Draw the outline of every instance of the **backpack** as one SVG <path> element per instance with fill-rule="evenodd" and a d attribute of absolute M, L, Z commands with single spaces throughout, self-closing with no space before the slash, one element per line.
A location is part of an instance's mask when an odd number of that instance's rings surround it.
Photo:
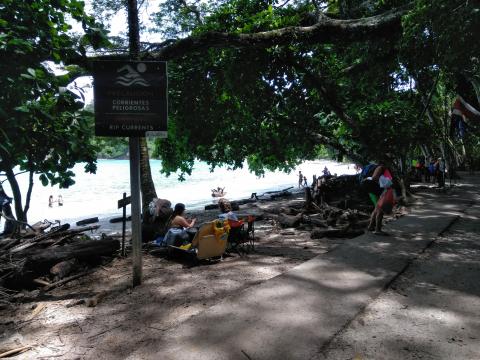
<path fill-rule="evenodd" d="M 360 182 L 364 179 L 372 175 L 378 165 L 373 163 L 365 166 L 359 176 L 359 180 Z"/>

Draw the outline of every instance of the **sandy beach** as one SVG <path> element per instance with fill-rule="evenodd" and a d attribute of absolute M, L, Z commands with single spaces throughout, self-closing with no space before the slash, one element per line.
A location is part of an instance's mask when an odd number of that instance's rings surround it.
<path fill-rule="evenodd" d="M 279 275 L 320 254 L 327 253 L 346 240 L 342 239 L 311 239 L 309 230 L 281 228 L 271 219 L 256 220 L 255 229 L 256 246 L 254 252 L 225 254 L 222 261 L 204 263 L 192 267 L 191 259 L 180 257 L 170 258 L 165 256 L 165 252 L 145 246 L 143 253 L 143 270 L 144 284 L 132 292 L 131 286 L 131 258 L 117 257 L 97 268 L 95 272 L 56 289 L 33 304 L 40 307 L 33 323 L 20 323 L 14 326 L 2 325 L 8 342 L 0 342 L 0 347 L 7 347 L 20 336 L 22 342 L 32 342 L 47 345 L 36 348 L 35 357 L 56 355 L 66 359 L 84 355 L 101 337 L 85 337 L 85 342 L 78 345 L 81 352 L 65 353 L 61 349 L 66 349 L 79 333 L 94 334 L 116 325 L 120 315 L 122 323 L 133 321 L 147 331 L 161 331 L 175 326 L 225 298 L 233 296 L 252 286 Z M 238 214 L 253 214 L 294 203 L 303 202 L 303 194 L 297 192 L 290 197 L 274 200 L 241 205 Z M 32 311 L 32 303 L 28 302 L 3 309 L 3 325 L 13 319 L 26 317 Z M 121 233 L 121 223 L 112 224 L 106 219 L 101 219 L 98 224 L 102 226 L 88 236 L 101 237 L 102 233 L 117 234 Z M 200 223 L 216 218 L 218 210 L 189 211 L 187 216 L 196 217 Z M 125 313 L 125 306 L 132 301 L 139 307 L 146 308 L 157 316 L 140 315 L 135 312 Z M 84 305 L 69 307 L 81 298 L 90 298 L 102 293 L 98 306 L 89 307 Z M 133 346 L 136 339 L 132 337 L 107 340 L 125 349 Z M 58 339 L 58 332 L 62 342 L 54 345 L 50 339 Z"/>
<path fill-rule="evenodd" d="M 76 359 L 89 359 L 138 358 L 131 355 L 133 350 L 154 344 L 144 339 L 159 338 L 218 305 L 228 303 L 275 278 L 285 275 L 307 261 L 334 254 L 336 250 L 356 243 L 357 239 L 331 238 L 311 239 L 310 230 L 302 228 L 282 228 L 268 216 L 256 222 L 256 243 L 254 252 L 226 254 L 221 261 L 203 262 L 196 266 L 186 257 L 169 257 L 162 251 L 145 245 L 143 252 L 143 284 L 135 289 L 131 288 L 132 265 L 130 257 L 108 260 L 89 275 L 73 281 L 31 301 L 21 300 L 15 304 L 3 306 L 1 329 L 5 335 L 0 348 L 11 348 L 19 344 L 34 344 L 31 351 L 18 355 L 18 359 L 43 358 Z M 303 194 L 297 193 L 289 197 L 243 205 L 237 213 L 266 213 L 304 202 Z M 210 220 L 218 214 L 217 210 L 203 211 L 190 211 L 188 215 L 197 217 L 199 221 Z M 102 226 L 95 234 L 110 231 L 118 231 L 119 224 L 110 224 L 106 218 L 99 222 Z M 437 190 L 426 187 L 422 196 L 424 202 L 436 196 Z M 402 208 L 387 219 L 387 223 L 410 212 L 408 208 Z M 39 292 L 35 290 L 23 294 L 26 299 Z"/>

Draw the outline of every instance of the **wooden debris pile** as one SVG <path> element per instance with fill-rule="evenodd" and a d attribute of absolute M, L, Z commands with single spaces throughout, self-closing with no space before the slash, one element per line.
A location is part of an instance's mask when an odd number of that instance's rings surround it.
<path fill-rule="evenodd" d="M 265 216 L 272 219 L 282 228 L 294 228 L 311 232 L 311 238 L 333 237 L 340 238 L 352 238 L 363 234 L 369 222 L 369 214 L 372 208 L 367 197 L 360 189 L 356 175 L 344 175 L 339 177 L 333 176 L 317 178 L 312 186 L 305 188 L 305 201 L 290 201 L 285 206 L 267 208 Z"/>
<path fill-rule="evenodd" d="M 305 201 L 290 201 L 287 206 L 267 208 L 265 216 L 275 220 L 281 228 L 295 228 L 310 231 L 312 239 L 327 237 L 333 238 L 352 238 L 363 234 L 370 221 L 370 214 L 373 209 L 373 205 L 360 185 L 357 175 L 343 175 L 338 177 L 332 176 L 316 178 L 312 186 L 305 188 Z M 392 218 L 397 218 L 405 213 L 405 209 L 399 208 L 393 212 Z"/>
<path fill-rule="evenodd" d="M 116 255 L 120 246 L 119 240 L 112 237 L 103 237 L 99 240 L 92 239 L 86 232 L 98 229 L 99 225 L 86 226 L 71 229 L 69 224 L 54 226 L 48 222 L 42 222 L 34 225 L 18 238 L 9 238 L 0 240 L 0 286 L 9 289 L 32 289 L 40 286 L 41 290 L 46 291 L 73 279 L 81 276 L 88 272 L 90 268 Z"/>
<path fill-rule="evenodd" d="M 324 177 L 317 178 L 310 188 L 306 188 L 306 198 L 307 202 L 313 202 L 318 205 L 319 205 L 325 202 L 343 209 L 351 208 L 358 209 L 369 212 L 372 207 L 365 192 L 361 188 L 358 179 L 358 175 L 343 175 L 338 177 L 334 176 Z"/>
<path fill-rule="evenodd" d="M 302 230 L 306 230 L 311 232 L 311 238 L 333 237 L 348 238 L 352 238 L 361 235 L 368 224 L 369 220 L 369 214 L 355 209 L 341 209 L 324 203 L 320 205 L 315 204 L 309 207 L 305 207 L 306 202 L 300 202 L 279 208 L 277 214 L 271 213 L 266 216 L 274 220 L 283 228 L 296 228 Z"/>

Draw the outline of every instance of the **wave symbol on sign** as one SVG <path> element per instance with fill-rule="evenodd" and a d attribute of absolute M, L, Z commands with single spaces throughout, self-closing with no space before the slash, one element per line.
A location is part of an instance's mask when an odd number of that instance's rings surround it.
<path fill-rule="evenodd" d="M 117 77 L 115 83 L 119 85 L 126 86 L 126 87 L 135 85 L 140 86 L 149 87 L 150 85 L 142 76 L 129 65 L 126 65 L 116 71 L 120 73 L 124 72 L 124 74 Z"/>

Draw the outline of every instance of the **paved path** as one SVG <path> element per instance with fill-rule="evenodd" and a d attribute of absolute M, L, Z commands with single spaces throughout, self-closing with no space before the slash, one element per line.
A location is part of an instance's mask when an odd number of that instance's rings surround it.
<path fill-rule="evenodd" d="M 336 335 L 347 329 L 353 319 L 378 297 L 438 235 L 447 230 L 467 208 L 472 206 L 476 192 L 475 188 L 462 187 L 449 195 L 425 195 L 412 212 L 412 214 L 395 221 L 385 228 L 392 236 L 386 237 L 367 234 L 347 242 L 330 253 L 319 256 L 284 274 L 248 289 L 235 298 L 228 298 L 175 328 L 152 334 L 151 338 L 142 343 L 128 358 L 135 359 L 253 359 L 310 359 L 324 356 Z"/>
<path fill-rule="evenodd" d="M 412 263 L 407 270 L 392 283 L 389 289 L 373 302 L 332 341 L 317 358 L 322 359 L 450 359 L 480 359 L 480 205 L 478 201 L 478 194 L 472 194 L 472 199 L 477 200 L 448 231 L 436 239 L 435 243 L 416 259 Z"/>

